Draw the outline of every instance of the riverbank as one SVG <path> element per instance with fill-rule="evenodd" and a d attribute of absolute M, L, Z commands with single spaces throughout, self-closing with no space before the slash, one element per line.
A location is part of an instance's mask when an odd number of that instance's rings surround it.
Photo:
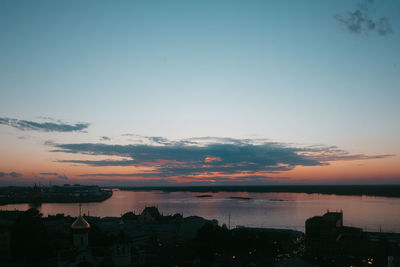
<path fill-rule="evenodd" d="M 182 186 L 160 187 L 119 187 L 120 190 L 137 191 L 152 191 L 175 192 L 187 192 L 206 193 L 229 192 L 238 192 L 261 193 L 296 193 L 341 195 L 358 196 L 370 196 L 387 197 L 400 198 L 400 185 L 278 185 L 274 186 Z"/>
<path fill-rule="evenodd" d="M 111 197 L 113 194 L 112 190 L 103 189 L 97 186 L 66 185 L 62 186 L 42 187 L 35 186 L 33 187 L 6 187 L 0 188 L 0 205 L 29 203 L 33 204 L 50 203 L 78 203 L 101 202 Z"/>

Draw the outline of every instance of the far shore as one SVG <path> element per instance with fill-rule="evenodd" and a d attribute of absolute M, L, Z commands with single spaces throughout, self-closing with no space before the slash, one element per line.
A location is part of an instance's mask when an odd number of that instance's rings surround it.
<path fill-rule="evenodd" d="M 400 198 L 400 185 L 284 185 L 266 186 L 261 186 L 176 186 L 154 187 L 117 187 L 121 190 L 136 191 L 152 191 L 175 192 L 185 192 L 206 193 L 229 192 L 239 192 L 262 193 L 296 193 L 319 194 L 347 195 L 352 196 L 365 196 L 388 197 Z"/>

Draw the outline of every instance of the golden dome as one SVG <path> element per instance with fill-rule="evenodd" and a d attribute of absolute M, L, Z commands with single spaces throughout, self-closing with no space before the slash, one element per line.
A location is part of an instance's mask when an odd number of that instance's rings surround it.
<path fill-rule="evenodd" d="M 90 224 L 81 216 L 79 216 L 74 222 L 71 226 L 71 228 L 76 230 L 83 229 L 88 229 L 90 228 Z"/>

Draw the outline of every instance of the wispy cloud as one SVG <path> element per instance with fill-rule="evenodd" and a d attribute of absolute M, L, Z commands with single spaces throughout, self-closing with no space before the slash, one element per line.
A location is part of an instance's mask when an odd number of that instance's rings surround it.
<path fill-rule="evenodd" d="M 55 122 L 51 121 L 44 122 L 40 122 L 24 120 L 14 119 L 12 118 L 0 117 L 0 124 L 6 125 L 24 131 L 29 130 L 33 131 L 52 132 L 67 132 L 82 131 L 88 128 L 89 123 L 80 123 L 70 124 L 59 121 Z"/>
<path fill-rule="evenodd" d="M 55 176 L 59 175 L 55 172 L 44 172 L 39 174 L 42 174 L 40 175 L 51 176 Z"/>
<path fill-rule="evenodd" d="M 0 172 L 0 178 L 7 177 L 14 178 L 18 178 L 22 176 L 22 174 L 15 172 L 6 173 L 4 172 Z"/>
<path fill-rule="evenodd" d="M 98 167 L 105 166 L 133 166 L 137 163 L 133 160 L 113 160 L 109 159 L 111 160 L 59 160 L 56 162 L 67 163 L 82 164 L 90 166 L 100 166 Z"/>
<path fill-rule="evenodd" d="M 188 179 L 210 179 L 214 177 L 220 179 L 232 179 L 236 177 L 242 179 L 254 179 L 267 178 L 273 173 L 285 172 L 293 169 L 298 166 L 317 166 L 328 165 L 331 161 L 375 159 L 389 157 L 393 155 L 375 155 L 353 154 L 335 147 L 319 146 L 297 147 L 282 143 L 271 142 L 266 139 L 242 139 L 211 137 L 193 138 L 178 140 L 171 140 L 160 137 L 148 139 L 154 143 L 147 144 L 115 145 L 96 143 L 60 144 L 47 143 L 53 147 L 53 152 L 58 152 L 97 156 L 116 156 L 120 159 L 82 160 L 60 160 L 59 162 L 88 165 L 89 166 L 131 166 L 147 170 L 126 174 L 120 174 L 116 173 L 110 174 L 97 173 L 93 174 L 84 174 L 84 176 L 117 177 L 163 177 L 167 178 L 176 177 Z"/>
<path fill-rule="evenodd" d="M 42 174 L 40 175 L 49 176 L 54 176 L 58 178 L 63 180 L 67 180 L 69 178 L 65 175 L 59 175 L 58 173 L 54 172 L 44 172 L 39 174 Z"/>
<path fill-rule="evenodd" d="M 109 141 L 112 139 L 109 137 L 105 136 L 101 136 L 100 139 L 100 141 Z"/>
<path fill-rule="evenodd" d="M 68 177 L 65 175 L 58 175 L 57 178 L 64 180 L 68 180 Z"/>
<path fill-rule="evenodd" d="M 334 16 L 335 19 L 346 27 L 347 30 L 352 33 L 358 34 L 362 33 L 375 32 L 382 36 L 392 33 L 392 28 L 389 19 L 386 17 L 374 18 L 376 17 L 371 16 L 370 8 L 374 3 L 374 1 L 368 0 L 364 0 L 358 5 L 358 9 L 344 13 L 345 14 L 338 14 Z"/>

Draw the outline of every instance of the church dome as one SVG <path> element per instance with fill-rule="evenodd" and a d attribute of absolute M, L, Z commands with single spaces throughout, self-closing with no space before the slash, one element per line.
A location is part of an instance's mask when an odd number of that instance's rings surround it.
<path fill-rule="evenodd" d="M 90 228 L 90 224 L 81 216 L 79 216 L 74 222 L 71 226 L 71 228 L 77 230 L 84 229 L 88 229 Z"/>

